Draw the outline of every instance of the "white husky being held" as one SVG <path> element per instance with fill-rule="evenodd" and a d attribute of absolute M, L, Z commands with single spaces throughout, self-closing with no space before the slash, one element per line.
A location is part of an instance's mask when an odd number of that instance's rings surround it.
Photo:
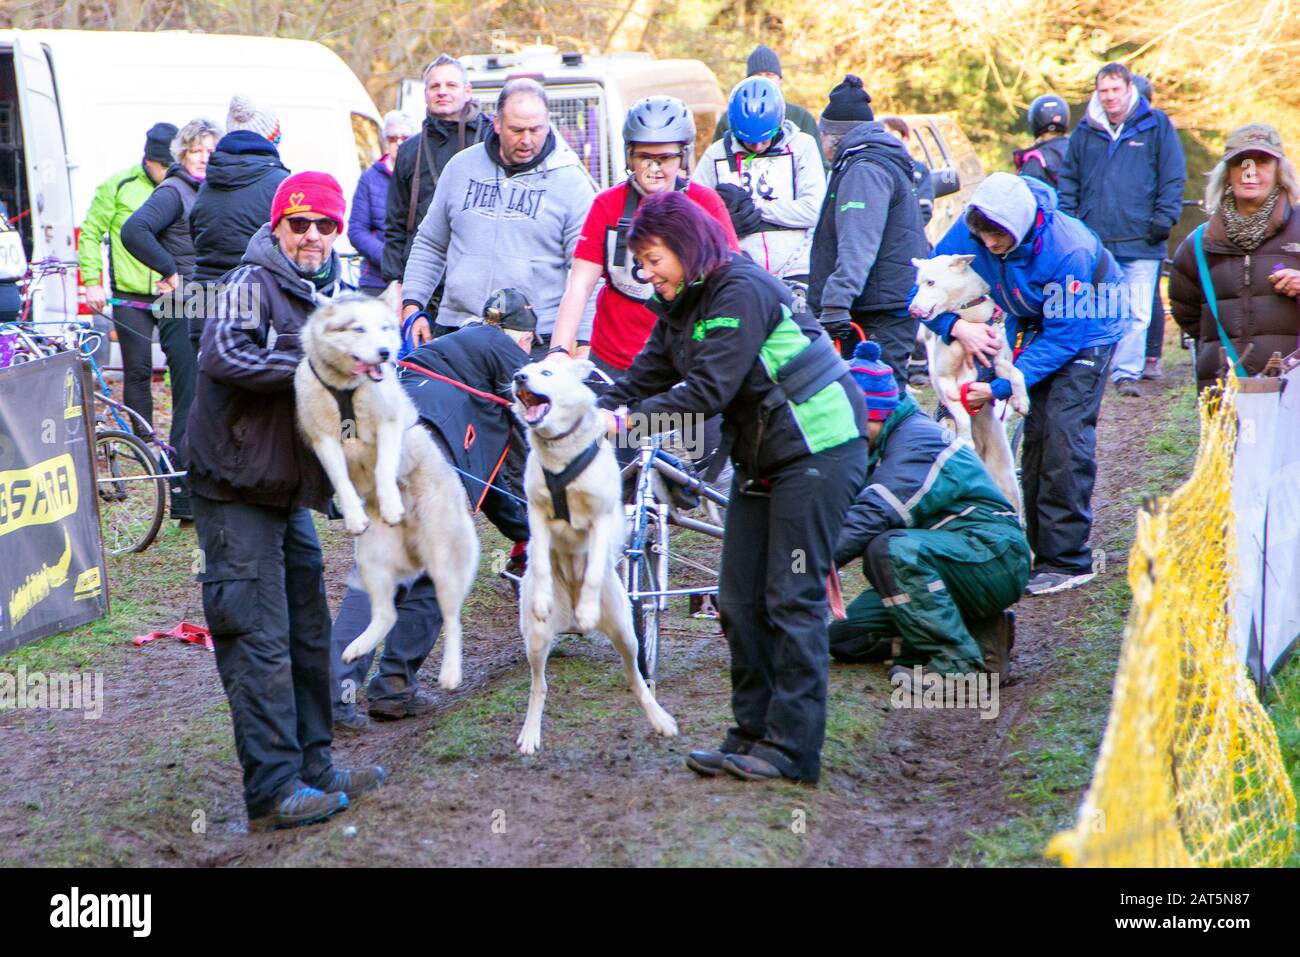
<path fill-rule="evenodd" d="M 612 448 L 604 437 L 604 422 L 595 409 L 595 396 L 583 381 L 594 365 L 584 362 L 537 362 L 521 368 L 514 380 L 515 412 L 527 427 L 530 451 L 524 472 L 530 534 L 527 566 L 521 586 L 520 621 L 532 674 L 528 711 L 517 742 L 523 754 L 533 754 L 541 745 L 541 721 L 546 692 L 545 666 L 555 636 L 573 625 L 584 634 L 597 629 L 608 636 L 622 657 L 629 687 L 657 733 L 667 736 L 677 735 L 676 721 L 656 702 L 637 667 L 637 643 L 629 598 L 616 566 L 626 536 L 620 473 Z M 557 505 L 547 478 L 547 473 L 571 479 L 560 493 L 565 501 Z M 594 446 L 594 457 L 575 475 L 563 476 L 567 469 Z"/>
<path fill-rule="evenodd" d="M 294 377 L 299 425 L 332 483 L 345 526 L 356 538 L 355 555 L 360 580 L 371 602 L 371 622 L 343 652 L 343 661 L 352 662 L 374 649 L 396 623 L 395 590 L 401 580 L 425 570 L 431 576 L 442 615 L 443 653 L 438 683 L 447 690 L 461 683 L 461 609 L 477 571 L 479 547 L 464 488 L 426 430 L 419 425 L 416 410 L 399 383 L 390 361 L 400 347 L 394 299 L 349 295 L 320 306 L 303 330 L 304 359 Z"/>
<path fill-rule="evenodd" d="M 992 362 L 998 377 L 1009 380 L 1012 386 L 1011 407 L 1022 416 L 1029 413 L 1029 401 L 1022 373 L 1014 365 L 1001 314 L 988 294 L 989 287 L 970 266 L 972 255 L 940 255 L 928 260 L 913 259 L 912 264 L 917 267 L 917 293 L 912 302 L 911 313 L 922 321 L 948 311 L 967 321 L 982 324 L 991 322 L 1000 339 L 1000 351 Z M 957 435 L 972 445 L 999 487 L 1018 514 L 1022 513 L 1021 492 L 1004 424 L 994 413 L 992 402 L 979 414 L 971 416 L 959 400 L 960 386 L 977 379 L 977 371 L 959 341 L 948 344 L 922 324 L 919 333 L 925 343 L 932 388 L 951 415 Z"/>

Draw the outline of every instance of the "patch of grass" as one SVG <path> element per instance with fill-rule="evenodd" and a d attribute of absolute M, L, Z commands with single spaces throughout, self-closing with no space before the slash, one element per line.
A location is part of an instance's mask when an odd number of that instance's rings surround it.
<path fill-rule="evenodd" d="M 1293 791 L 1300 796 L 1300 658 L 1293 658 L 1274 678 L 1271 686 L 1268 710 L 1276 728 L 1283 760 L 1287 768 Z M 1298 827 L 1291 854 L 1284 866 L 1291 868 L 1300 868 L 1300 827 Z"/>

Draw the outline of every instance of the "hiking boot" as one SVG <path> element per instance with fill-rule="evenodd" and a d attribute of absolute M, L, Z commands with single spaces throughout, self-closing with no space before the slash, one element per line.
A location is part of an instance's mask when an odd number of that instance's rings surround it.
<path fill-rule="evenodd" d="M 1129 397 L 1141 397 L 1142 394 L 1138 386 L 1136 379 L 1128 378 L 1116 380 L 1115 386 L 1117 393 L 1122 396 Z"/>
<path fill-rule="evenodd" d="M 287 795 L 278 802 L 275 810 L 268 814 L 249 819 L 249 832 L 293 827 L 316 823 L 346 809 L 349 803 L 347 794 L 340 792 L 327 792 L 298 782 Z"/>
<path fill-rule="evenodd" d="M 1095 571 L 1071 575 L 1067 573 L 1044 571 L 1033 574 L 1027 585 L 1025 594 L 1032 597 L 1037 597 L 1052 594 L 1081 586 L 1087 583 L 1096 577 Z"/>
<path fill-rule="evenodd" d="M 323 791 L 332 792 L 342 792 L 350 800 L 354 800 L 358 797 L 382 786 L 387 775 L 381 765 L 363 768 L 349 769 L 334 768 L 326 775 L 316 781 L 316 785 Z"/>
<path fill-rule="evenodd" d="M 1014 612 L 1007 610 L 997 615 L 971 623 L 969 629 L 983 656 L 986 672 L 999 676 L 999 683 L 1003 685 L 1011 684 L 1012 679 L 1011 674 L 1012 670 L 1010 652 L 1014 642 L 1014 629 L 1015 619 Z"/>
<path fill-rule="evenodd" d="M 729 754 L 724 757 L 721 766 L 727 773 L 739 779 L 753 781 L 783 780 L 784 776 L 780 770 L 773 764 L 761 758 L 751 754 Z"/>
<path fill-rule="evenodd" d="M 382 699 L 370 702 L 368 709 L 370 717 L 380 720 L 396 720 L 408 717 L 422 716 L 431 713 L 435 706 L 435 702 L 432 696 L 422 691 L 416 691 L 409 697 L 402 699 Z"/>
<path fill-rule="evenodd" d="M 1161 358 L 1157 357 L 1150 357 L 1145 360 L 1144 368 L 1140 378 L 1146 380 L 1159 380 L 1164 378 L 1165 374 L 1162 368 Z"/>
<path fill-rule="evenodd" d="M 368 729 L 370 722 L 369 717 L 355 710 L 351 715 L 335 719 L 333 723 L 333 731 L 335 736 L 361 733 Z"/>
<path fill-rule="evenodd" d="M 723 772 L 723 762 L 729 755 L 721 750 L 713 751 L 691 751 L 686 758 L 687 767 L 701 776 L 708 777 L 715 777 Z"/>

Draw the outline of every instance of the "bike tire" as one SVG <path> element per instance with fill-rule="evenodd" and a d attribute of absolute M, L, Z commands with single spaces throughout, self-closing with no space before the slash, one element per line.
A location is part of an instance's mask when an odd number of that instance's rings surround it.
<path fill-rule="evenodd" d="M 653 597 L 634 597 L 631 601 L 634 629 L 637 640 L 637 659 L 638 669 L 646 682 L 653 688 L 656 681 L 661 617 L 658 599 Z M 631 578 L 636 591 L 660 591 L 654 557 L 647 547 L 647 552 L 636 560 L 636 575 Z"/>
<path fill-rule="evenodd" d="M 147 445 L 134 434 L 117 430 L 100 430 L 95 436 L 95 463 L 101 522 L 101 533 L 106 552 L 113 555 L 144 551 L 155 539 L 163 523 L 167 502 L 167 481 L 161 478 L 150 481 L 146 477 L 158 474 L 157 462 Z M 125 482 L 105 480 L 131 478 Z"/>

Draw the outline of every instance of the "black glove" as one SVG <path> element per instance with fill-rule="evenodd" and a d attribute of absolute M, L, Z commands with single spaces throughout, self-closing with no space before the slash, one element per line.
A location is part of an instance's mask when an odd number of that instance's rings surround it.
<path fill-rule="evenodd" d="M 819 321 L 823 328 L 832 339 L 837 341 L 852 337 L 853 331 L 849 315 L 846 311 L 838 310 L 836 311 L 825 311 L 819 316 Z"/>
<path fill-rule="evenodd" d="M 715 190 L 723 200 L 731 217 L 732 223 L 738 238 L 742 238 L 759 230 L 763 222 L 761 214 L 747 191 L 735 184 L 720 184 Z"/>
<path fill-rule="evenodd" d="M 1157 245 L 1166 241 L 1171 233 L 1171 227 L 1169 226 L 1153 223 L 1148 226 L 1147 236 L 1148 242 L 1153 245 Z"/>

